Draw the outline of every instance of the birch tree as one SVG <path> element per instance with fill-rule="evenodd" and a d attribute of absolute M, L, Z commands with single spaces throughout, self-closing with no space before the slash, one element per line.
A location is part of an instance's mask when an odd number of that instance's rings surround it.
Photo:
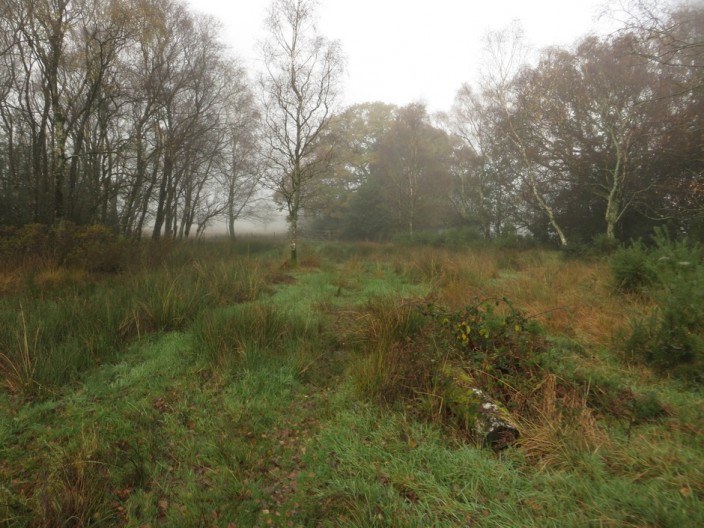
<path fill-rule="evenodd" d="M 269 9 L 266 25 L 269 35 L 262 47 L 265 70 L 260 79 L 263 101 L 266 138 L 268 142 L 268 155 L 271 167 L 266 182 L 286 208 L 290 232 L 291 263 L 297 262 L 298 219 L 309 191 L 310 182 L 320 175 L 326 166 L 328 156 L 315 147 L 322 133 L 329 123 L 338 94 L 339 80 L 344 66 L 339 42 L 328 40 L 318 33 L 315 23 L 315 10 L 318 3 L 314 0 L 274 0 Z"/>
<path fill-rule="evenodd" d="M 545 188 L 549 186 L 549 182 L 543 181 L 545 173 L 532 161 L 525 137 L 533 123 L 540 120 L 540 108 L 531 109 L 531 120 L 523 119 L 516 113 L 516 87 L 515 78 L 525 64 L 527 57 L 527 51 L 520 28 L 515 27 L 501 32 L 491 33 L 487 39 L 486 48 L 488 63 L 483 75 L 482 84 L 484 97 L 500 110 L 501 115 L 507 138 L 518 153 L 519 168 L 521 175 L 540 211 L 544 214 L 559 239 L 561 247 L 567 246 L 568 238 L 559 223 L 554 209 L 548 198 Z"/>

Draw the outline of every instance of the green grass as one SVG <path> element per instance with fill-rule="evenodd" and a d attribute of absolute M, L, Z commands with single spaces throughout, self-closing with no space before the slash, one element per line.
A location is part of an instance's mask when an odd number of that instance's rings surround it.
<path fill-rule="evenodd" d="M 556 376 L 561 391 L 574 386 L 574 392 L 550 396 L 545 384 L 531 388 L 534 404 L 557 404 L 553 415 L 543 406 L 544 420 L 527 421 L 521 445 L 498 452 L 484 449 L 448 421 L 424 412 L 423 400 L 406 394 L 391 406 L 358 383 L 376 353 L 401 343 L 407 348 L 424 327 L 412 307 L 438 295 L 444 284 L 459 285 L 465 272 L 456 258 L 439 255 L 435 264 L 414 262 L 410 250 L 336 245 L 315 247 L 318 263 L 295 270 L 282 269 L 280 252 L 268 250 L 257 256 L 217 244 L 174 249 L 179 256 L 158 274 L 152 270 L 34 295 L 5 296 L 0 315 L 15 326 L 2 343 L 31 342 L 38 328 L 42 350 L 55 350 L 57 364 L 73 352 L 75 366 L 56 376 L 43 360 L 42 390 L 7 387 L 0 394 L 0 527 L 107 526 L 283 526 L 421 526 L 704 526 L 703 398 L 700 390 L 661 376 L 641 366 L 625 365 L 609 348 L 570 336 L 551 335 L 543 361 L 546 375 Z M 492 286 L 507 288 L 555 258 L 503 253 L 516 275 Z M 381 354 L 376 372 L 388 368 L 389 356 Z M 385 394 L 397 388 L 382 385 L 373 389 Z M 105 346 L 106 353 L 81 353 Z M 59 306 L 72 308 L 63 319 Z"/>

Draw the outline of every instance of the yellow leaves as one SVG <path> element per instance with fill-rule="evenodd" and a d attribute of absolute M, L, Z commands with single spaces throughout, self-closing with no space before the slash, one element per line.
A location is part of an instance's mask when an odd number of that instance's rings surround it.
<path fill-rule="evenodd" d="M 468 323 L 463 320 L 455 326 L 455 329 L 457 340 L 461 342 L 462 344 L 467 345 L 469 342 L 469 335 L 472 330 Z"/>

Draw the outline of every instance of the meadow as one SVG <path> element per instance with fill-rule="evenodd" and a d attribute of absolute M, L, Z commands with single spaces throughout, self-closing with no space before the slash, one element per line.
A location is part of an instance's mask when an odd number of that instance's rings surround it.
<path fill-rule="evenodd" d="M 704 404 L 698 358 L 684 357 L 669 366 L 673 352 L 639 356 L 658 335 L 653 316 L 666 313 L 644 277 L 641 287 L 620 283 L 609 256 L 569 258 L 557 251 L 492 247 L 461 248 L 337 242 L 303 244 L 298 267 L 289 266 L 283 240 L 253 239 L 131 245 L 96 228 L 72 235 L 58 254 L 43 233 L 12 233 L 22 244 L 4 246 L 0 282 L 0 527 L 63 527 L 432 526 L 541 527 L 704 526 Z M 441 374 L 449 364 L 506 408 L 521 431 L 516 443 L 492 448 L 479 438 L 456 401 L 457 388 Z M 682 335 L 697 347 L 702 333 L 694 322 Z M 688 298 L 695 297 L 702 273 L 688 277 Z"/>

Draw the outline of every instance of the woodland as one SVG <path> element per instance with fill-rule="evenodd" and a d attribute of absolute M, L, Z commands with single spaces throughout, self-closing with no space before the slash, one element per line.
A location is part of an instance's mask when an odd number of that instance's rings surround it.
<path fill-rule="evenodd" d="M 314 232 L 326 231 L 336 238 L 382 240 L 450 229 L 463 229 L 466 237 L 484 240 L 517 237 L 555 246 L 632 240 L 651 234 L 655 226 L 666 226 L 674 236 L 701 240 L 704 191 L 702 185 L 702 61 L 704 12 L 697 3 L 674 6 L 634 3 L 620 29 L 609 36 L 585 36 L 569 48 L 549 48 L 528 56 L 519 27 L 487 35 L 485 50 L 489 66 L 475 85 L 459 86 L 454 105 L 446 111 L 431 116 L 423 102 L 397 106 L 378 101 L 339 107 L 344 50 L 316 32 L 314 2 L 275 2 L 265 25 L 270 38 L 262 45 L 265 73 L 247 72 L 221 40 L 216 19 L 191 12 L 184 3 L 168 0 L 5 0 L 2 5 L 0 109 L 0 225 L 10 228 L 31 224 L 104 225 L 127 239 L 197 237 L 213 224 L 225 225 L 233 238 L 237 219 L 260 217 L 276 207 Z"/>

